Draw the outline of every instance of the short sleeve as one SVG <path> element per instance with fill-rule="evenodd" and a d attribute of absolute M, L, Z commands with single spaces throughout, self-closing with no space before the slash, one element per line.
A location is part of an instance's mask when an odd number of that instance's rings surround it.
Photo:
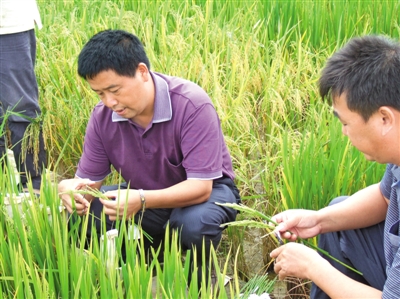
<path fill-rule="evenodd" d="M 392 188 L 391 186 L 393 182 L 393 174 L 391 170 L 393 168 L 393 164 L 388 164 L 386 167 L 386 169 L 383 177 L 380 183 L 380 187 L 381 191 L 385 198 L 390 199 L 391 192 Z"/>
<path fill-rule="evenodd" d="M 111 173 L 110 164 L 111 164 L 108 158 L 101 138 L 98 131 L 100 129 L 97 125 L 95 108 L 94 112 L 89 120 L 86 130 L 84 141 L 83 152 L 77 167 L 76 176 L 82 178 L 86 178 L 90 179 L 94 181 L 102 181 L 105 177 Z"/>
<path fill-rule="evenodd" d="M 223 161 L 222 152 L 223 137 L 221 132 L 219 119 L 215 110 L 212 104 L 203 104 L 194 111 L 186 121 L 182 133 L 182 150 L 184 158 L 183 163 L 188 178 L 205 179 L 214 179 L 222 176 L 222 167 Z"/>

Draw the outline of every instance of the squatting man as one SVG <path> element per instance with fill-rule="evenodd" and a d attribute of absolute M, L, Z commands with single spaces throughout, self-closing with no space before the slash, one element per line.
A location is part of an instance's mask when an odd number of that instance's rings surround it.
<path fill-rule="evenodd" d="M 135 35 L 121 30 L 106 30 L 96 34 L 84 46 L 78 58 L 78 72 L 102 100 L 95 106 L 87 125 L 82 156 L 77 167 L 75 178 L 59 182 L 59 190 L 63 203 L 69 212 L 90 218 L 89 223 L 94 222 L 94 226 L 87 230 L 88 238 L 96 230 L 100 236 L 102 210 L 107 216 L 107 229 L 113 228 L 116 220 L 122 218 L 125 211 L 127 218 L 133 217 L 136 223 L 140 220 L 142 229 L 153 237 L 153 243 L 145 243 L 146 247 L 158 248 L 164 238 L 166 225 L 180 233 L 180 239 L 183 250 L 197 248 L 197 265 L 201 265 L 204 241 L 207 260 L 212 243 L 215 248 L 220 241 L 223 229 L 219 225 L 236 220 L 236 211 L 214 203 L 236 203 L 241 200 L 235 184 L 231 158 L 224 139 L 217 113 L 207 93 L 195 83 L 179 78 L 151 71 L 150 64 L 143 45 Z M 120 173 L 125 183 L 118 186 L 102 186 L 104 180 L 111 172 L 111 165 Z M 74 192 L 72 198 L 69 192 L 84 189 L 88 187 L 104 191 L 105 196 L 113 200 L 105 200 Z"/>
<path fill-rule="evenodd" d="M 387 165 L 385 174 L 379 183 L 369 186 L 348 197 L 340 197 L 333 200 L 329 206 L 318 211 L 304 210 L 289 210 L 274 216 L 274 220 L 279 223 L 276 229 L 284 238 L 293 241 L 298 237 L 308 238 L 320 235 L 319 246 L 344 263 L 360 271 L 362 276 L 330 259 L 324 259 L 315 251 L 301 244 L 290 242 L 272 251 L 270 256 L 276 259 L 274 269 L 281 279 L 291 276 L 312 280 L 311 298 L 400 298 L 400 233 L 399 229 L 400 215 L 400 44 L 381 36 L 367 36 L 351 40 L 328 60 L 319 81 L 320 95 L 324 98 L 332 101 L 333 113 L 342 124 L 342 131 L 356 148 L 369 160 Z"/>

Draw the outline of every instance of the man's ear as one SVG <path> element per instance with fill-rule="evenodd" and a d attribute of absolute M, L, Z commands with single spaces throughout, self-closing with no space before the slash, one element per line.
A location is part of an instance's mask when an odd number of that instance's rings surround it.
<path fill-rule="evenodd" d="M 396 122 L 396 116 L 393 110 L 393 108 L 387 106 L 383 106 L 379 108 L 378 112 L 381 119 L 382 129 L 382 135 L 384 136 L 390 132 L 394 126 Z"/>
<path fill-rule="evenodd" d="M 143 79 L 144 81 L 148 81 L 149 71 L 147 67 L 144 63 L 139 63 L 138 67 L 137 68 L 136 73 L 140 75 Z"/>

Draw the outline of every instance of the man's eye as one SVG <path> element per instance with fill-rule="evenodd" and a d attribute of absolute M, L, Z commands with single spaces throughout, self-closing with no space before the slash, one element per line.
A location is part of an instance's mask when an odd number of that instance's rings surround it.
<path fill-rule="evenodd" d="M 118 92 L 120 90 L 118 89 L 116 90 L 110 90 L 110 92 L 114 94 Z"/>

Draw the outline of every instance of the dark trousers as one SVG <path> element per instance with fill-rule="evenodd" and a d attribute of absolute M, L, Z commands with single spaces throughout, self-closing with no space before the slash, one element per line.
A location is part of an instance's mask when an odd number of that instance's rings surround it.
<path fill-rule="evenodd" d="M 215 249 L 221 240 L 222 232 L 225 229 L 220 227 L 221 224 L 233 221 L 236 219 L 237 210 L 217 205 L 214 203 L 236 203 L 240 202 L 240 198 L 239 193 L 233 181 L 229 178 L 214 179 L 212 192 L 210 197 L 207 202 L 182 208 L 166 209 L 148 209 L 143 213 L 139 212 L 135 217 L 135 222 L 140 224 L 144 231 L 153 237 L 153 244 L 145 239 L 145 247 L 151 247 L 158 249 L 164 238 L 167 223 L 171 229 L 179 231 L 181 245 L 183 250 L 193 249 L 195 246 L 197 255 L 195 257 L 197 261 L 199 277 L 201 279 L 203 247 L 203 241 L 205 250 L 206 263 L 207 267 L 209 258 L 211 243 Z M 89 223 L 93 222 L 95 227 L 88 227 L 87 234 L 88 239 L 92 234 L 92 230 L 96 229 L 98 235 L 104 234 L 101 230 L 101 214 L 103 206 L 99 200 L 95 199 L 91 204 L 89 218 Z M 115 228 L 116 223 L 110 220 L 106 216 L 106 231 Z M 118 189 L 118 186 L 105 186 L 102 190 L 106 191 Z M 126 184 L 119 187 L 126 188 Z"/>
<path fill-rule="evenodd" d="M 7 118 L 8 129 L 11 134 L 11 144 L 6 142 L 5 125 L 0 133 L 0 155 L 4 155 L 6 147 L 10 147 L 13 150 L 18 169 L 21 174 L 21 182 L 26 188 L 27 178 L 31 176 L 33 188 L 39 189 L 41 180 L 41 169 L 46 166 L 47 162 L 42 133 L 40 129 L 39 140 L 39 153 L 34 153 L 32 149 L 22 152 L 21 145 L 27 126 L 31 123 L 31 119 L 37 118 L 41 113 L 38 101 L 38 87 L 34 70 L 36 53 L 36 39 L 34 29 L 31 30 L 12 34 L 0 35 L 0 124 L 3 124 L 4 118 L 4 114 L 8 111 L 13 111 Z M 38 159 L 35 164 L 35 154 Z"/>
<path fill-rule="evenodd" d="M 386 278 L 386 264 L 384 255 L 383 242 L 384 222 L 366 228 L 329 233 L 320 235 L 318 246 L 342 262 L 360 271 L 364 275 L 360 275 L 323 255 L 330 263 L 334 267 L 347 276 L 359 282 L 373 287 L 382 291 Z M 313 283 L 310 297 L 314 299 L 320 299 L 331 298 Z M 348 198 L 344 196 L 335 199 L 329 204 L 335 204 Z"/>
<path fill-rule="evenodd" d="M 40 190 L 42 169 L 46 168 L 47 160 L 42 131 L 39 134 L 39 152 L 34 152 L 33 148 L 22 151 L 22 141 L 27 128 L 30 123 L 22 122 L 8 122 L 8 128 L 11 134 L 11 148 L 14 154 L 16 165 L 20 175 L 21 187 L 26 189 L 29 178 L 31 180 L 33 189 Z M 4 132 L 0 137 L 0 157 L 5 157 L 6 149 L 5 139 L 6 137 Z M 5 167 L 6 163 L 2 163 L 3 167 Z"/>

